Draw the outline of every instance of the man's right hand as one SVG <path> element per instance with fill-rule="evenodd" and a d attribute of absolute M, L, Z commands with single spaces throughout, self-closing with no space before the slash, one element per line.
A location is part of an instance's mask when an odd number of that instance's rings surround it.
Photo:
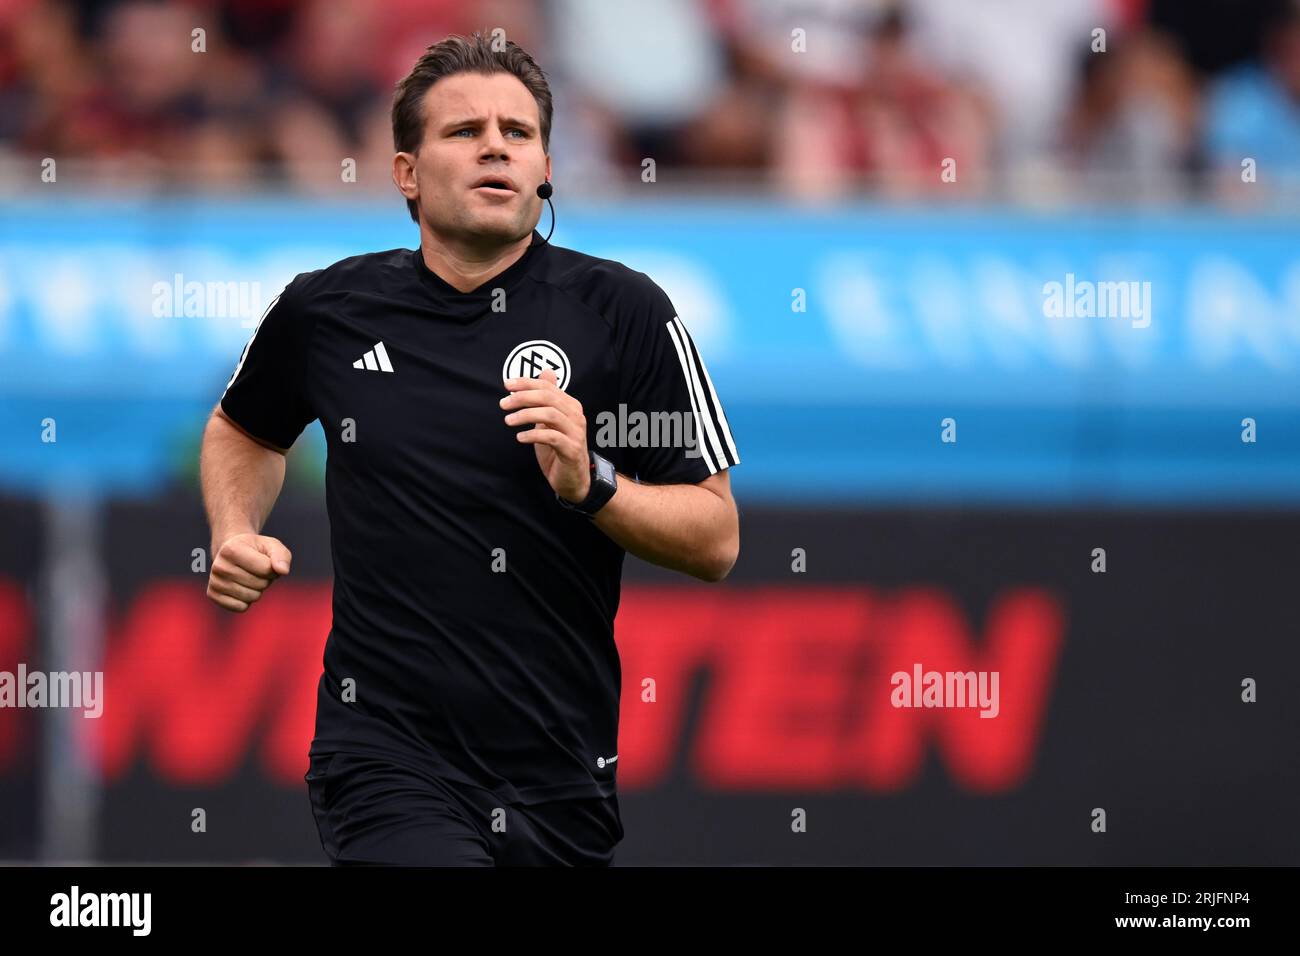
<path fill-rule="evenodd" d="M 276 579 L 289 573 L 292 556 L 288 548 L 276 538 L 252 533 L 241 533 L 229 537 L 222 543 L 214 556 L 210 572 L 207 596 L 222 608 L 239 613 L 246 611 Z"/>

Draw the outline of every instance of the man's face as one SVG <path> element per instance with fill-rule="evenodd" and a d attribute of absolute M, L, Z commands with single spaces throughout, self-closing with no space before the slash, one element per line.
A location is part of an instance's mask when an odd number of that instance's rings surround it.
<path fill-rule="evenodd" d="M 478 244 L 502 244 L 521 239 L 534 229 L 540 217 L 542 200 L 536 196 L 536 187 L 550 176 L 550 158 L 543 152 L 538 105 L 523 83 L 513 75 L 464 73 L 439 79 L 424 96 L 424 139 L 413 159 L 413 174 L 421 217 L 437 233 Z M 480 185 L 489 180 L 497 185 Z"/>

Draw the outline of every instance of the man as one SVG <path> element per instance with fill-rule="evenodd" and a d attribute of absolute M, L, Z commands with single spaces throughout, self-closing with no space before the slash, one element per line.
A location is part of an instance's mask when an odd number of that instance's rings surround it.
<path fill-rule="evenodd" d="M 334 570 L 333 625 L 326 643 L 307 783 L 323 847 L 332 863 L 608 865 L 622 833 L 615 785 L 621 671 L 613 632 L 624 552 L 709 582 L 723 580 L 739 555 L 739 526 L 727 469 L 739 462 L 734 438 L 703 361 L 669 299 L 649 278 L 616 262 L 553 247 L 535 231 L 542 209 L 537 187 L 550 180 L 551 97 L 545 78 L 527 53 L 512 43 L 497 52 L 479 34 L 431 46 L 396 90 L 393 178 L 420 230 L 420 248 L 360 255 L 296 277 L 274 301 L 249 340 L 205 432 L 200 468 L 215 552 L 207 594 L 223 608 L 243 613 L 291 566 L 290 549 L 259 532 L 283 483 L 285 451 L 310 421 L 320 420 L 329 444 L 326 492 Z M 597 417 L 624 412 L 687 423 L 676 442 L 611 444 Z"/>

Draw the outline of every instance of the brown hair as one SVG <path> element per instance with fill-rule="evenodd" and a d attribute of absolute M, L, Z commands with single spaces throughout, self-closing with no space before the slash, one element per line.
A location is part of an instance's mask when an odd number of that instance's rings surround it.
<path fill-rule="evenodd" d="M 425 93 L 438 79 L 459 73 L 474 72 L 483 74 L 508 73 L 518 78 L 533 96 L 538 106 L 543 150 L 548 153 L 553 109 L 551 92 L 544 74 L 529 54 L 512 41 L 505 41 L 503 50 L 493 49 L 494 40 L 476 32 L 470 38 L 454 34 L 427 48 L 408 75 L 397 84 L 392 109 L 393 138 L 396 151 L 416 153 L 423 139 L 425 123 L 423 103 Z M 418 223 L 417 203 L 409 198 L 407 204 L 412 220 Z"/>

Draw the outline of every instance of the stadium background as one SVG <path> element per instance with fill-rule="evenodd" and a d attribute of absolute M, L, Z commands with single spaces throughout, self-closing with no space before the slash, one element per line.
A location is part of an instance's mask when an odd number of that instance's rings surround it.
<path fill-rule="evenodd" d="M 629 558 L 617 631 L 625 672 L 619 780 L 626 831 L 619 864 L 1296 864 L 1300 857 L 1295 580 L 1300 567 L 1300 256 L 1300 27 L 1290 4 L 1255 0 L 1012 0 L 616 2 L 32 2 L 0 0 L 0 670 L 103 670 L 108 700 L 99 720 L 60 710 L 0 709 L 0 861 L 323 862 L 302 782 L 329 606 L 328 532 L 322 504 L 323 438 L 314 424 L 291 453 L 285 490 L 266 529 L 294 549 L 295 569 L 249 616 L 228 616 L 207 602 L 194 551 L 209 546 L 196 480 L 199 432 L 261 310 L 291 276 L 352 254 L 419 242 L 389 179 L 388 92 L 425 46 L 450 33 L 499 28 L 534 54 L 554 84 L 555 243 L 627 262 L 667 289 L 703 352 L 740 446 L 741 559 L 726 583 L 704 586 Z M 1001 713 L 891 708 L 889 675 L 919 662 L 931 670 L 998 669 Z M 1046 317 L 1043 286 L 1067 279 L 1151 283 L 1151 320 Z M 657 702 L 640 701 L 642 678 L 656 679 Z M 1258 681 L 1258 702 L 1242 703 L 1244 679 Z M 807 833 L 791 832 L 795 808 L 808 812 Z"/>

